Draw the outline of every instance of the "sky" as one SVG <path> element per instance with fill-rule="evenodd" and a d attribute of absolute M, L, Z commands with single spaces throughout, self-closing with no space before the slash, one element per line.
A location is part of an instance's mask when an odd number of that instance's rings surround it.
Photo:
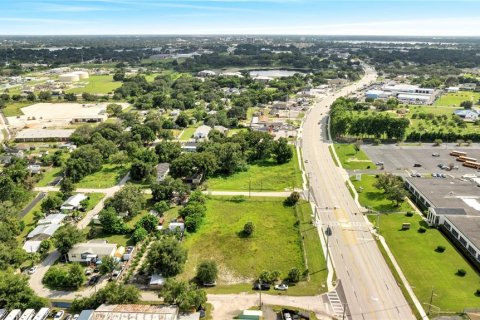
<path fill-rule="evenodd" d="M 0 35 L 59 35 L 144 34 L 259 34 L 344 35 L 398 35 L 421 36 L 480 36 L 480 0 L 449 0 L 409 0 L 405 1 L 387 0 L 364 1 L 358 0 L 163 0 L 0 0 Z"/>

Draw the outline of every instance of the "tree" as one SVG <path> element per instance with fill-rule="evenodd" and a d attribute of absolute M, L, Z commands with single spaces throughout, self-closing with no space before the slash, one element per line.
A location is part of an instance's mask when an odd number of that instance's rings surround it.
<path fill-rule="evenodd" d="M 186 128 L 188 125 L 189 121 L 189 117 L 186 113 L 182 112 L 178 115 L 178 116 L 175 122 L 178 126 L 182 128 Z"/>
<path fill-rule="evenodd" d="M 157 226 L 158 226 L 158 218 L 150 214 L 144 216 L 137 222 L 136 227 L 139 228 L 144 228 L 146 231 L 151 233 L 151 232 L 155 231 Z"/>
<path fill-rule="evenodd" d="M 159 216 L 163 216 L 164 212 L 170 209 L 170 207 L 166 201 L 158 201 L 160 202 L 156 202 L 153 207 L 156 212 L 157 212 Z"/>
<path fill-rule="evenodd" d="M 70 224 L 65 224 L 58 229 L 55 233 L 53 237 L 53 241 L 56 248 L 61 254 L 65 254 L 77 243 L 81 242 L 85 238 L 82 232 L 74 226 Z"/>
<path fill-rule="evenodd" d="M 51 288 L 71 288 L 78 289 L 86 280 L 82 266 L 77 263 L 73 263 L 65 266 L 54 266 L 50 267 L 43 277 L 42 282 L 46 285 Z"/>
<path fill-rule="evenodd" d="M 125 187 L 115 193 L 113 197 L 106 202 L 106 207 L 113 207 L 117 213 L 126 213 L 130 216 L 135 216 L 145 207 L 146 201 L 142 190 L 139 186 L 128 184 Z"/>
<path fill-rule="evenodd" d="M 213 283 L 216 281 L 218 274 L 218 270 L 216 262 L 212 260 L 205 260 L 207 261 L 202 261 L 197 267 L 196 277 L 197 281 L 201 284 L 206 284 Z"/>
<path fill-rule="evenodd" d="M 42 201 L 41 206 L 41 208 L 42 212 L 49 213 L 58 210 L 62 203 L 63 203 L 62 199 L 58 196 L 54 194 L 50 194 Z"/>
<path fill-rule="evenodd" d="M 473 102 L 471 100 L 468 100 L 464 101 L 460 103 L 460 107 L 464 108 L 465 109 L 472 109 L 473 105 Z"/>
<path fill-rule="evenodd" d="M 44 101 L 50 101 L 52 97 L 51 98 L 51 93 L 48 91 L 43 91 L 39 92 L 38 96 L 39 100 Z"/>
<path fill-rule="evenodd" d="M 75 187 L 71 179 L 67 177 L 63 179 L 60 186 L 60 191 L 62 192 L 64 200 L 65 199 L 71 197 L 75 189 Z"/>
<path fill-rule="evenodd" d="M 292 282 L 293 283 L 297 283 L 301 280 L 300 279 L 301 274 L 299 269 L 297 268 L 293 268 L 289 271 L 288 276 L 288 281 Z"/>
<path fill-rule="evenodd" d="M 112 273 L 115 270 L 119 263 L 116 257 L 107 256 L 102 259 L 102 263 L 99 268 L 100 273 L 103 275 Z"/>
<path fill-rule="evenodd" d="M 133 136 L 138 135 L 143 143 L 147 144 L 154 141 L 156 138 L 156 136 L 153 130 L 147 126 L 138 124 L 139 125 L 134 125 L 131 130 L 131 132 Z"/>
<path fill-rule="evenodd" d="M 152 244 L 147 256 L 147 264 L 148 268 L 151 273 L 160 273 L 166 277 L 172 277 L 177 275 L 182 272 L 185 263 L 187 258 L 187 250 L 174 238 L 164 238 L 158 241 L 157 241 Z"/>
<path fill-rule="evenodd" d="M 77 97 L 75 93 L 67 93 L 64 95 L 64 99 L 70 102 L 74 102 L 77 101 Z"/>
<path fill-rule="evenodd" d="M 107 104 L 106 112 L 107 112 L 109 116 L 114 116 L 118 117 L 122 112 L 122 106 L 118 104 L 109 104 L 108 106 Z"/>
<path fill-rule="evenodd" d="M 51 246 L 51 242 L 47 239 L 42 241 L 41 240 L 39 251 L 41 253 L 49 252 L 47 251 L 49 250 Z"/>
<path fill-rule="evenodd" d="M 181 147 L 180 143 L 176 142 L 164 141 L 160 141 L 155 147 L 155 151 L 158 156 L 159 160 L 159 162 L 167 162 L 169 163 L 176 159 L 181 153 Z"/>
<path fill-rule="evenodd" d="M 135 286 L 131 285 L 126 285 L 115 282 L 109 282 L 105 287 L 100 289 L 92 295 L 82 298 L 75 298 L 72 303 L 70 310 L 78 313 L 83 310 L 90 309 L 94 309 L 98 308 L 102 304 L 133 304 L 138 303 L 140 298 L 140 291 Z"/>
<path fill-rule="evenodd" d="M 148 232 L 142 227 L 137 227 L 133 233 L 131 237 L 134 243 L 138 243 L 144 240 L 148 237 Z"/>
<path fill-rule="evenodd" d="M 273 151 L 275 157 L 278 164 L 280 164 L 287 163 L 293 156 L 293 152 L 291 148 L 288 144 L 288 140 L 284 138 L 279 138 L 279 139 L 275 145 Z"/>
<path fill-rule="evenodd" d="M 206 303 L 207 299 L 206 293 L 204 290 L 198 289 L 195 284 L 190 284 L 185 281 L 178 281 L 174 279 L 167 279 L 159 295 L 163 298 L 165 302 L 171 304 L 176 304 L 183 311 L 188 311 L 194 309 L 196 310 Z"/>
<path fill-rule="evenodd" d="M 14 274 L 11 270 L 3 269 L 0 273 L 0 305 L 8 310 L 19 309 L 26 310 L 24 309 L 32 308 L 37 310 L 48 305 L 48 300 L 38 297 L 29 285 L 28 279 L 26 276 L 19 274 Z"/>
<path fill-rule="evenodd" d="M 99 214 L 99 220 L 102 226 L 103 232 L 110 234 L 123 234 L 126 232 L 127 228 L 121 217 L 117 213 L 114 208 L 110 207 L 108 208 L 104 208 Z"/>
<path fill-rule="evenodd" d="M 435 146 L 439 146 L 443 143 L 442 139 L 436 139 L 435 138 L 434 143 Z"/>
<path fill-rule="evenodd" d="M 154 168 L 152 164 L 144 162 L 139 160 L 135 160 L 132 164 L 130 170 L 130 175 L 133 181 L 145 181 L 154 176 Z"/>
<path fill-rule="evenodd" d="M 121 70 L 118 70 L 114 73 L 113 78 L 114 81 L 124 81 L 125 79 L 125 72 L 122 68 Z"/>
<path fill-rule="evenodd" d="M 248 237 L 252 236 L 255 229 L 255 224 L 254 226 L 253 222 L 247 222 L 244 226 L 243 230 L 243 234 Z"/>
<path fill-rule="evenodd" d="M 174 195 L 178 195 L 181 199 L 187 196 L 190 190 L 189 186 L 185 184 L 179 179 L 174 179 L 170 177 L 166 177 L 163 181 L 151 185 L 152 194 L 152 198 L 154 202 L 163 201 L 168 201 L 173 199 Z"/>

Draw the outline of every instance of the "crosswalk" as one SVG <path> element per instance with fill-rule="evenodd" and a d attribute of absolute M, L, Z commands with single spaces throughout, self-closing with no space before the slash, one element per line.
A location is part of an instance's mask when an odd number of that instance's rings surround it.
<path fill-rule="evenodd" d="M 334 314 L 335 317 L 340 318 L 344 315 L 344 306 L 338 295 L 337 291 L 335 290 L 334 290 L 327 293 L 327 297 Z"/>

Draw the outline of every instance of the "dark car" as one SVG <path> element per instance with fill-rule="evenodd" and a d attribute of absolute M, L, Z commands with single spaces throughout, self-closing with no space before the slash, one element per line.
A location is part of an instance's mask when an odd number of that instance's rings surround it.
<path fill-rule="evenodd" d="M 257 290 L 266 291 L 270 290 L 270 284 L 264 283 L 256 283 L 255 285 L 254 283 L 253 290 Z"/>
<path fill-rule="evenodd" d="M 417 167 L 422 167 L 422 165 L 418 163 L 416 163 L 412 166 Z"/>
<path fill-rule="evenodd" d="M 92 286 L 93 285 L 97 284 L 100 278 L 100 276 L 99 275 L 95 275 L 91 277 L 88 282 L 88 285 Z"/>

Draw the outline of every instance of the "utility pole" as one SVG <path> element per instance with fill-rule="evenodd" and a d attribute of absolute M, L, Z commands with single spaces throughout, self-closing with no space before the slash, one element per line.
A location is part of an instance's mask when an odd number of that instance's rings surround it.
<path fill-rule="evenodd" d="M 325 229 L 325 234 L 327 239 L 326 244 L 326 269 L 328 273 L 328 266 L 329 248 L 329 238 L 332 232 L 332 231 L 329 225 L 328 224 L 326 231 Z"/>
<path fill-rule="evenodd" d="M 307 180 L 308 196 L 308 202 L 310 202 L 310 173 L 311 172 L 307 173 Z"/>
<path fill-rule="evenodd" d="M 249 180 L 249 199 L 251 196 L 251 177 Z"/>

